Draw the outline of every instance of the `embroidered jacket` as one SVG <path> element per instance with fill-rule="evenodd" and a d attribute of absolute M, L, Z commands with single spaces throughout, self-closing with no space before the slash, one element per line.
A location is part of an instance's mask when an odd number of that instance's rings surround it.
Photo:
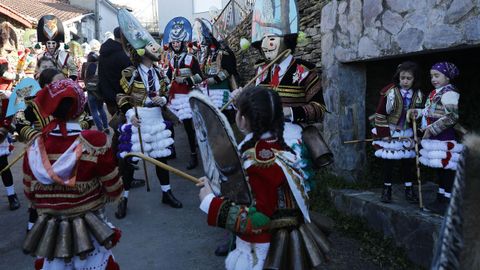
<path fill-rule="evenodd" d="M 23 168 L 24 176 L 23 180 L 24 186 L 24 192 L 27 197 L 40 214 L 46 213 L 54 215 L 75 215 L 86 211 L 99 209 L 108 201 L 112 201 L 119 198 L 123 190 L 123 185 L 119 177 L 116 158 L 109 145 L 107 136 L 101 132 L 92 130 L 87 130 L 80 133 L 71 133 L 65 138 L 60 135 L 56 136 L 52 133 L 45 137 L 40 145 L 44 146 L 45 152 L 39 151 L 47 154 L 38 161 L 36 166 L 42 166 L 46 169 L 60 157 L 78 139 L 81 153 L 71 174 L 71 178 L 76 178 L 73 185 L 63 185 L 56 182 L 49 184 L 44 184 L 38 180 L 33 171 L 39 171 L 38 168 L 32 168 L 29 162 L 29 154 L 27 153 L 24 158 Z"/>
<path fill-rule="evenodd" d="M 280 65 L 285 65 L 286 69 L 284 74 L 280 79 L 277 86 L 272 80 L 274 73 L 274 65 L 257 80 L 257 84 L 267 87 L 273 88 L 280 96 L 282 100 L 283 106 L 292 107 L 293 115 L 293 122 L 300 123 L 305 123 L 318 122 L 322 121 L 324 114 L 326 110 L 321 85 L 321 81 L 314 64 L 303 60 L 294 58 L 290 54 Z M 263 70 L 264 64 L 260 63 L 258 68 L 257 73 Z"/>
<path fill-rule="evenodd" d="M 117 94 L 117 100 L 118 106 L 125 112 L 134 106 L 138 106 L 143 107 L 149 96 L 166 96 L 167 90 L 168 78 L 166 78 L 161 70 L 157 66 L 153 66 L 159 80 L 160 89 L 158 89 L 153 93 L 149 93 L 146 88 L 141 76 L 138 70 L 141 67 L 130 66 L 122 71 L 122 77 L 120 81 L 120 84 L 125 94 Z"/>
<path fill-rule="evenodd" d="M 213 198 L 208 211 L 208 225 L 225 228 L 232 231 L 245 241 L 257 243 L 265 243 L 270 241 L 271 235 L 268 230 L 270 225 L 270 219 L 275 216 L 279 209 L 294 209 L 296 204 L 291 192 L 284 173 L 280 166 L 275 163 L 276 157 L 274 151 L 280 151 L 281 148 L 276 139 L 263 139 L 258 141 L 254 148 L 245 151 L 242 157 L 244 161 L 244 165 L 249 164 L 246 171 L 254 200 L 254 204 L 250 206 L 244 205 L 238 205 L 224 198 Z"/>
<path fill-rule="evenodd" d="M 171 80 L 171 86 L 169 92 L 169 97 L 173 97 L 173 95 L 178 94 L 188 94 L 193 86 L 203 81 L 203 77 L 198 60 L 190 53 L 184 52 L 180 54 L 176 54 L 170 59 L 169 66 L 166 76 Z M 179 83 L 174 79 L 178 77 L 184 78 L 185 83 Z"/>
<path fill-rule="evenodd" d="M 78 74 L 78 68 L 76 64 L 75 63 L 73 56 L 71 56 L 69 52 L 61 50 L 56 50 L 53 56 L 50 53 L 46 52 L 42 55 L 44 56 L 53 59 L 56 64 L 58 69 L 66 76 L 64 77 L 69 77 L 73 79 L 74 80 L 77 78 Z"/>
<path fill-rule="evenodd" d="M 399 88 L 393 84 L 389 84 L 380 91 L 380 100 L 375 113 L 375 125 L 378 137 L 387 137 L 391 136 L 391 132 L 390 128 L 393 127 L 403 130 L 411 125 L 406 120 L 406 110 L 404 107 L 404 99 Z M 413 92 L 408 109 L 422 108 L 423 97 L 421 90 L 412 90 Z M 404 127 L 399 127 L 400 124 Z"/>
<path fill-rule="evenodd" d="M 433 136 L 436 136 L 449 129 L 453 129 L 454 125 L 458 122 L 459 115 L 458 114 L 458 102 L 460 95 L 457 90 L 453 85 L 449 84 L 440 89 L 431 91 L 426 101 L 423 113 L 424 118 L 426 121 L 423 126 L 424 128 L 428 128 Z"/>
<path fill-rule="evenodd" d="M 229 54 L 226 50 L 220 49 L 213 56 L 211 55 L 208 57 L 203 68 L 204 74 L 208 77 L 207 81 L 209 89 L 227 89 L 231 90 L 232 88 L 229 81 L 230 77 L 234 72 L 234 66 L 236 63 L 234 56 Z"/>

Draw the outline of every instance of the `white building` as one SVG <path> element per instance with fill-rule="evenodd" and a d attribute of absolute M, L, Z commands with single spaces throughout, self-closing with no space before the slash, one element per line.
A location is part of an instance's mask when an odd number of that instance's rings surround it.
<path fill-rule="evenodd" d="M 118 9 L 111 1 L 107 0 L 70 0 L 70 4 L 76 6 L 86 9 L 90 10 L 95 11 L 95 2 L 98 1 L 99 27 L 99 37 L 95 37 L 95 18 L 96 17 L 92 16 L 91 20 L 86 20 L 82 21 L 82 33 L 91 40 L 92 38 L 96 38 L 103 42 L 104 38 L 104 33 L 108 31 L 113 32 L 114 28 L 118 26 L 118 22 L 117 17 Z"/>

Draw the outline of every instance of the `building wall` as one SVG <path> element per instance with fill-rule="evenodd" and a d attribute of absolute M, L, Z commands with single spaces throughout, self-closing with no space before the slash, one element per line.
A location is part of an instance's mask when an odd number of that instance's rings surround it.
<path fill-rule="evenodd" d="M 172 1 L 158 0 L 158 6 L 159 28 L 161 33 L 163 33 L 165 28 L 169 21 L 175 17 L 181 16 L 187 18 L 191 23 L 194 18 L 193 13 L 194 15 L 193 4 L 193 0 L 178 0 Z"/>
<path fill-rule="evenodd" d="M 99 38 L 102 42 L 104 38 L 104 33 L 107 31 L 113 32 L 113 29 L 118 26 L 117 16 L 117 12 L 107 3 L 103 0 L 99 0 L 99 12 L 100 16 L 99 27 Z M 95 16 L 90 16 L 83 20 L 81 25 L 83 37 L 87 39 L 88 41 L 95 38 Z M 95 0 L 70 0 L 70 4 L 95 12 Z"/>
<path fill-rule="evenodd" d="M 322 9 L 321 20 L 321 46 L 322 82 L 327 109 L 333 113 L 326 115 L 324 122 L 326 139 L 334 152 L 336 171 L 352 181 L 362 177 L 365 163 L 365 144 L 343 144 L 344 140 L 362 139 L 367 137 L 365 121 L 366 61 L 390 57 L 397 57 L 409 54 L 427 53 L 436 50 L 452 49 L 458 46 L 480 46 L 480 0 L 432 0 L 422 1 L 406 0 L 402 1 L 390 0 L 332 0 Z"/>
<path fill-rule="evenodd" d="M 117 12 L 104 4 L 105 5 L 100 5 L 99 10 L 100 16 L 101 18 L 99 24 L 99 28 L 100 41 L 105 41 L 104 34 L 108 31 L 113 32 L 116 27 L 118 27 Z"/>

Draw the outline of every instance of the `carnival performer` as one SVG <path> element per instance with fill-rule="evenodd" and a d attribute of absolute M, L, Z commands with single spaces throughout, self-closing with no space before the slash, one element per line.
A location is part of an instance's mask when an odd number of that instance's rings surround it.
<path fill-rule="evenodd" d="M 195 139 L 195 132 L 193 128 L 191 108 L 188 99 L 188 94 L 195 85 L 203 81 L 203 76 L 198 61 L 195 56 L 187 51 L 187 43 L 192 41 L 192 29 L 189 21 L 182 17 L 175 17 L 167 25 L 164 32 L 164 44 L 169 44 L 169 48 L 174 52 L 174 56 L 170 61 L 167 75 L 171 82 L 168 98 L 169 97 L 168 107 L 183 123 L 188 139 L 191 154 L 189 163 L 187 166 L 188 171 L 198 166 L 198 162 Z"/>
<path fill-rule="evenodd" d="M 204 86 L 202 90 L 210 99 L 217 108 L 222 108 L 229 100 L 231 91 L 238 88 L 237 83 L 238 74 L 236 66 L 236 60 L 235 55 L 224 40 L 219 40 L 212 35 L 211 27 L 206 19 L 197 18 L 194 23 L 193 28 L 194 45 L 196 44 L 198 58 L 203 73 L 207 79 L 203 83 Z"/>
<path fill-rule="evenodd" d="M 298 29 L 298 17 L 290 17 L 287 21 L 278 22 L 269 21 L 269 18 L 277 18 L 274 14 L 266 15 L 265 12 L 272 12 L 277 9 L 270 8 L 266 9 L 261 3 L 256 3 L 253 11 L 252 28 L 252 45 L 259 50 L 264 59 L 257 63 L 257 72 L 264 72 L 256 81 L 256 85 L 270 87 L 281 96 L 285 118 L 285 131 L 284 138 L 288 145 L 296 152 L 300 159 L 306 176 L 307 190 L 311 185 L 311 180 L 314 176 L 313 165 L 324 166 L 332 161 L 310 164 L 326 152 L 330 152 L 327 148 L 322 149 L 318 142 L 323 140 L 316 127 L 311 125 L 320 123 L 323 119 L 326 110 L 323 97 L 320 78 L 314 64 L 292 56 L 297 45 Z M 314 143 L 302 139 L 302 132 L 308 126 L 316 129 Z M 288 1 L 278 1 L 279 9 L 297 7 L 294 0 Z M 281 56 L 267 71 L 263 71 L 268 63 Z M 280 28 L 267 27 L 270 23 L 285 26 Z M 238 89 L 232 93 L 233 99 L 242 89 Z M 289 49 L 289 53 L 284 52 Z"/>
<path fill-rule="evenodd" d="M 375 127 L 372 131 L 373 135 L 376 139 L 372 144 L 376 149 L 375 156 L 381 160 L 381 176 L 384 183 L 383 191 L 381 197 L 381 202 L 390 203 L 392 200 L 392 183 L 394 175 L 394 169 L 397 167 L 401 168 L 397 176 L 404 182 L 405 190 L 405 200 L 411 203 L 415 203 L 419 200 L 412 187 L 412 182 L 415 178 L 414 170 L 415 166 L 415 143 L 413 139 L 413 131 L 410 122 L 405 118 L 409 109 L 421 108 L 423 104 L 423 96 L 419 86 L 420 82 L 419 75 L 419 69 L 416 63 L 408 61 L 399 64 L 393 77 L 393 83 L 386 86 L 380 92 L 380 100 L 377 107 L 375 117 Z"/>
<path fill-rule="evenodd" d="M 438 214 L 444 214 L 449 202 L 458 161 L 460 153 L 463 149 L 463 145 L 459 143 L 454 127 L 458 121 L 458 102 L 460 95 L 457 89 L 451 82 L 459 76 L 459 70 L 453 63 L 447 62 L 439 62 L 432 66 L 430 72 L 431 78 L 431 82 L 435 89 L 431 91 L 426 100 L 424 109 L 420 111 L 411 111 L 422 118 L 421 128 L 424 134 L 421 143 L 422 147 L 419 160 L 424 166 L 435 168 L 437 180 L 439 186 L 436 200 L 433 204 L 427 205 L 427 208 Z"/>
<path fill-rule="evenodd" d="M 0 169 L 5 168 L 8 164 L 8 156 L 13 150 L 13 145 L 9 133 L 12 129 L 12 117 L 6 117 L 7 108 L 11 91 L 11 87 L 15 78 L 15 73 L 11 71 L 10 66 L 6 59 L 0 57 L 0 123 Z M 1 174 L 3 185 L 5 186 L 9 204 L 9 210 L 15 210 L 21 206 L 15 192 L 13 181 L 13 177 L 10 168 Z"/>
<path fill-rule="evenodd" d="M 0 116 L 0 169 L 5 168 L 8 164 L 8 157 L 13 149 L 13 145 L 9 133 L 12 129 L 12 117 L 6 117 L 7 108 L 12 87 L 15 81 L 18 77 L 12 64 L 7 59 L 13 59 L 7 56 L 16 51 L 15 45 L 16 47 L 15 33 L 9 23 L 5 22 L 0 25 L 0 30 L 1 34 L 0 39 Z M 15 210 L 19 208 L 20 204 L 14 188 L 13 177 L 10 168 L 1 174 L 3 185 L 5 186 L 10 210 Z"/>
<path fill-rule="evenodd" d="M 202 178 L 201 189 L 199 195 L 201 202 L 200 209 L 208 214 L 208 224 L 230 230 L 237 235 L 235 249 L 229 253 L 225 263 L 227 269 L 263 269 L 272 237 L 271 231 L 275 217 L 287 218 L 286 212 L 291 214 L 299 212 L 295 198 L 292 194 L 293 187 L 297 192 L 306 196 L 298 173 L 293 165 L 296 157 L 283 139 L 284 118 L 282 106 L 279 95 L 273 91 L 262 87 L 255 87 L 243 90 L 236 99 L 235 105 L 238 109 L 236 116 L 236 123 L 240 130 L 246 134 L 245 139 L 238 146 L 251 190 L 254 195 L 254 203 L 250 205 L 237 204 L 222 197 L 215 197 L 206 178 Z M 295 179 L 298 185 L 291 186 L 286 178 Z"/>
<path fill-rule="evenodd" d="M 166 164 L 172 152 L 174 142 L 172 136 L 173 122 L 167 121 L 162 111 L 167 103 L 165 82 L 166 78 L 154 62 L 159 60 L 161 52 L 161 47 L 140 24 L 132 23 L 138 21 L 125 10 L 121 10 L 118 16 L 125 45 L 131 58 L 133 65 L 122 71 L 121 85 L 125 94 L 117 94 L 118 105 L 121 111 L 125 114 L 127 122 L 121 126 L 121 134 L 118 147 L 121 158 L 122 176 L 125 188 L 122 199 L 119 203 L 116 218 L 124 218 L 126 214 L 130 185 L 133 179 L 134 169 L 130 159 L 122 159 L 127 152 L 140 152 L 142 149 L 140 145 L 140 134 L 143 141 L 143 149 L 145 154 Z M 182 203 L 174 197 L 171 189 L 169 172 L 156 166 L 156 173 L 162 189 L 162 202 L 174 208 L 182 208 Z M 141 34 L 136 36 L 132 32 L 124 32 L 124 27 L 134 25 Z"/>
<path fill-rule="evenodd" d="M 65 77 L 68 77 L 74 80 L 78 77 L 78 68 L 73 57 L 70 54 L 70 53 L 64 50 L 60 50 L 60 43 L 65 42 L 64 31 L 62 22 L 56 16 L 52 15 L 45 15 L 39 20 L 37 28 L 37 36 L 38 42 L 40 42 L 46 46 L 46 50 L 43 54 L 39 55 L 39 59 L 44 56 L 53 59 L 54 62 L 59 70 L 63 73 Z"/>
<path fill-rule="evenodd" d="M 75 119 L 83 112 L 83 107 L 86 101 L 82 88 L 75 82 L 70 79 L 63 79 L 48 85 L 37 93 L 34 102 L 44 118 L 53 117 L 52 121 L 43 128 L 41 134 L 35 137 L 33 143 L 28 147 L 23 166 L 25 194 L 40 214 L 35 224 L 28 234 L 23 245 L 24 252 L 38 257 L 35 263 L 36 269 L 119 269 L 110 249 L 119 241 L 120 231 L 107 221 L 104 212 L 105 203 L 117 200 L 121 195 L 123 187 L 118 175 L 118 170 L 115 156 L 110 147 L 108 138 L 104 133 L 92 130 L 82 131 L 79 124 Z M 101 230 L 106 230 L 103 238 L 99 236 Z M 48 244 L 55 238 L 54 244 Z"/>

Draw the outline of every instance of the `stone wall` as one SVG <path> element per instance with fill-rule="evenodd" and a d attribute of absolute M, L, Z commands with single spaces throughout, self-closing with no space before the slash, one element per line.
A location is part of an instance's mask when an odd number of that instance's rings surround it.
<path fill-rule="evenodd" d="M 346 140 L 366 138 L 365 121 L 366 61 L 391 57 L 403 56 L 414 53 L 422 53 L 445 49 L 451 49 L 458 46 L 478 46 L 480 42 L 480 0 L 428 0 L 424 1 L 408 0 L 401 1 L 393 0 L 332 0 L 323 7 L 321 15 L 321 51 L 322 81 L 327 108 L 332 112 L 324 120 L 325 136 L 335 155 L 335 163 L 336 171 L 348 179 L 354 180 L 362 177 L 365 163 L 365 148 L 364 144 L 345 145 L 341 142 Z"/>
<path fill-rule="evenodd" d="M 315 63 L 317 67 L 321 68 L 321 49 L 320 42 L 321 38 L 320 27 L 320 15 L 323 5 L 328 1 L 322 0 L 301 0 L 297 1 L 299 16 L 299 23 L 300 31 L 306 32 L 307 42 L 298 45 L 294 55 L 308 61 Z M 250 14 L 227 38 L 227 42 L 236 55 L 237 59 L 237 68 L 241 78 L 240 85 L 242 85 L 254 77 L 255 73 L 254 65 L 256 61 L 260 59 L 260 55 L 256 49 L 252 47 L 245 51 L 240 50 L 239 42 L 242 37 L 251 40 L 251 27 L 252 15 Z"/>

